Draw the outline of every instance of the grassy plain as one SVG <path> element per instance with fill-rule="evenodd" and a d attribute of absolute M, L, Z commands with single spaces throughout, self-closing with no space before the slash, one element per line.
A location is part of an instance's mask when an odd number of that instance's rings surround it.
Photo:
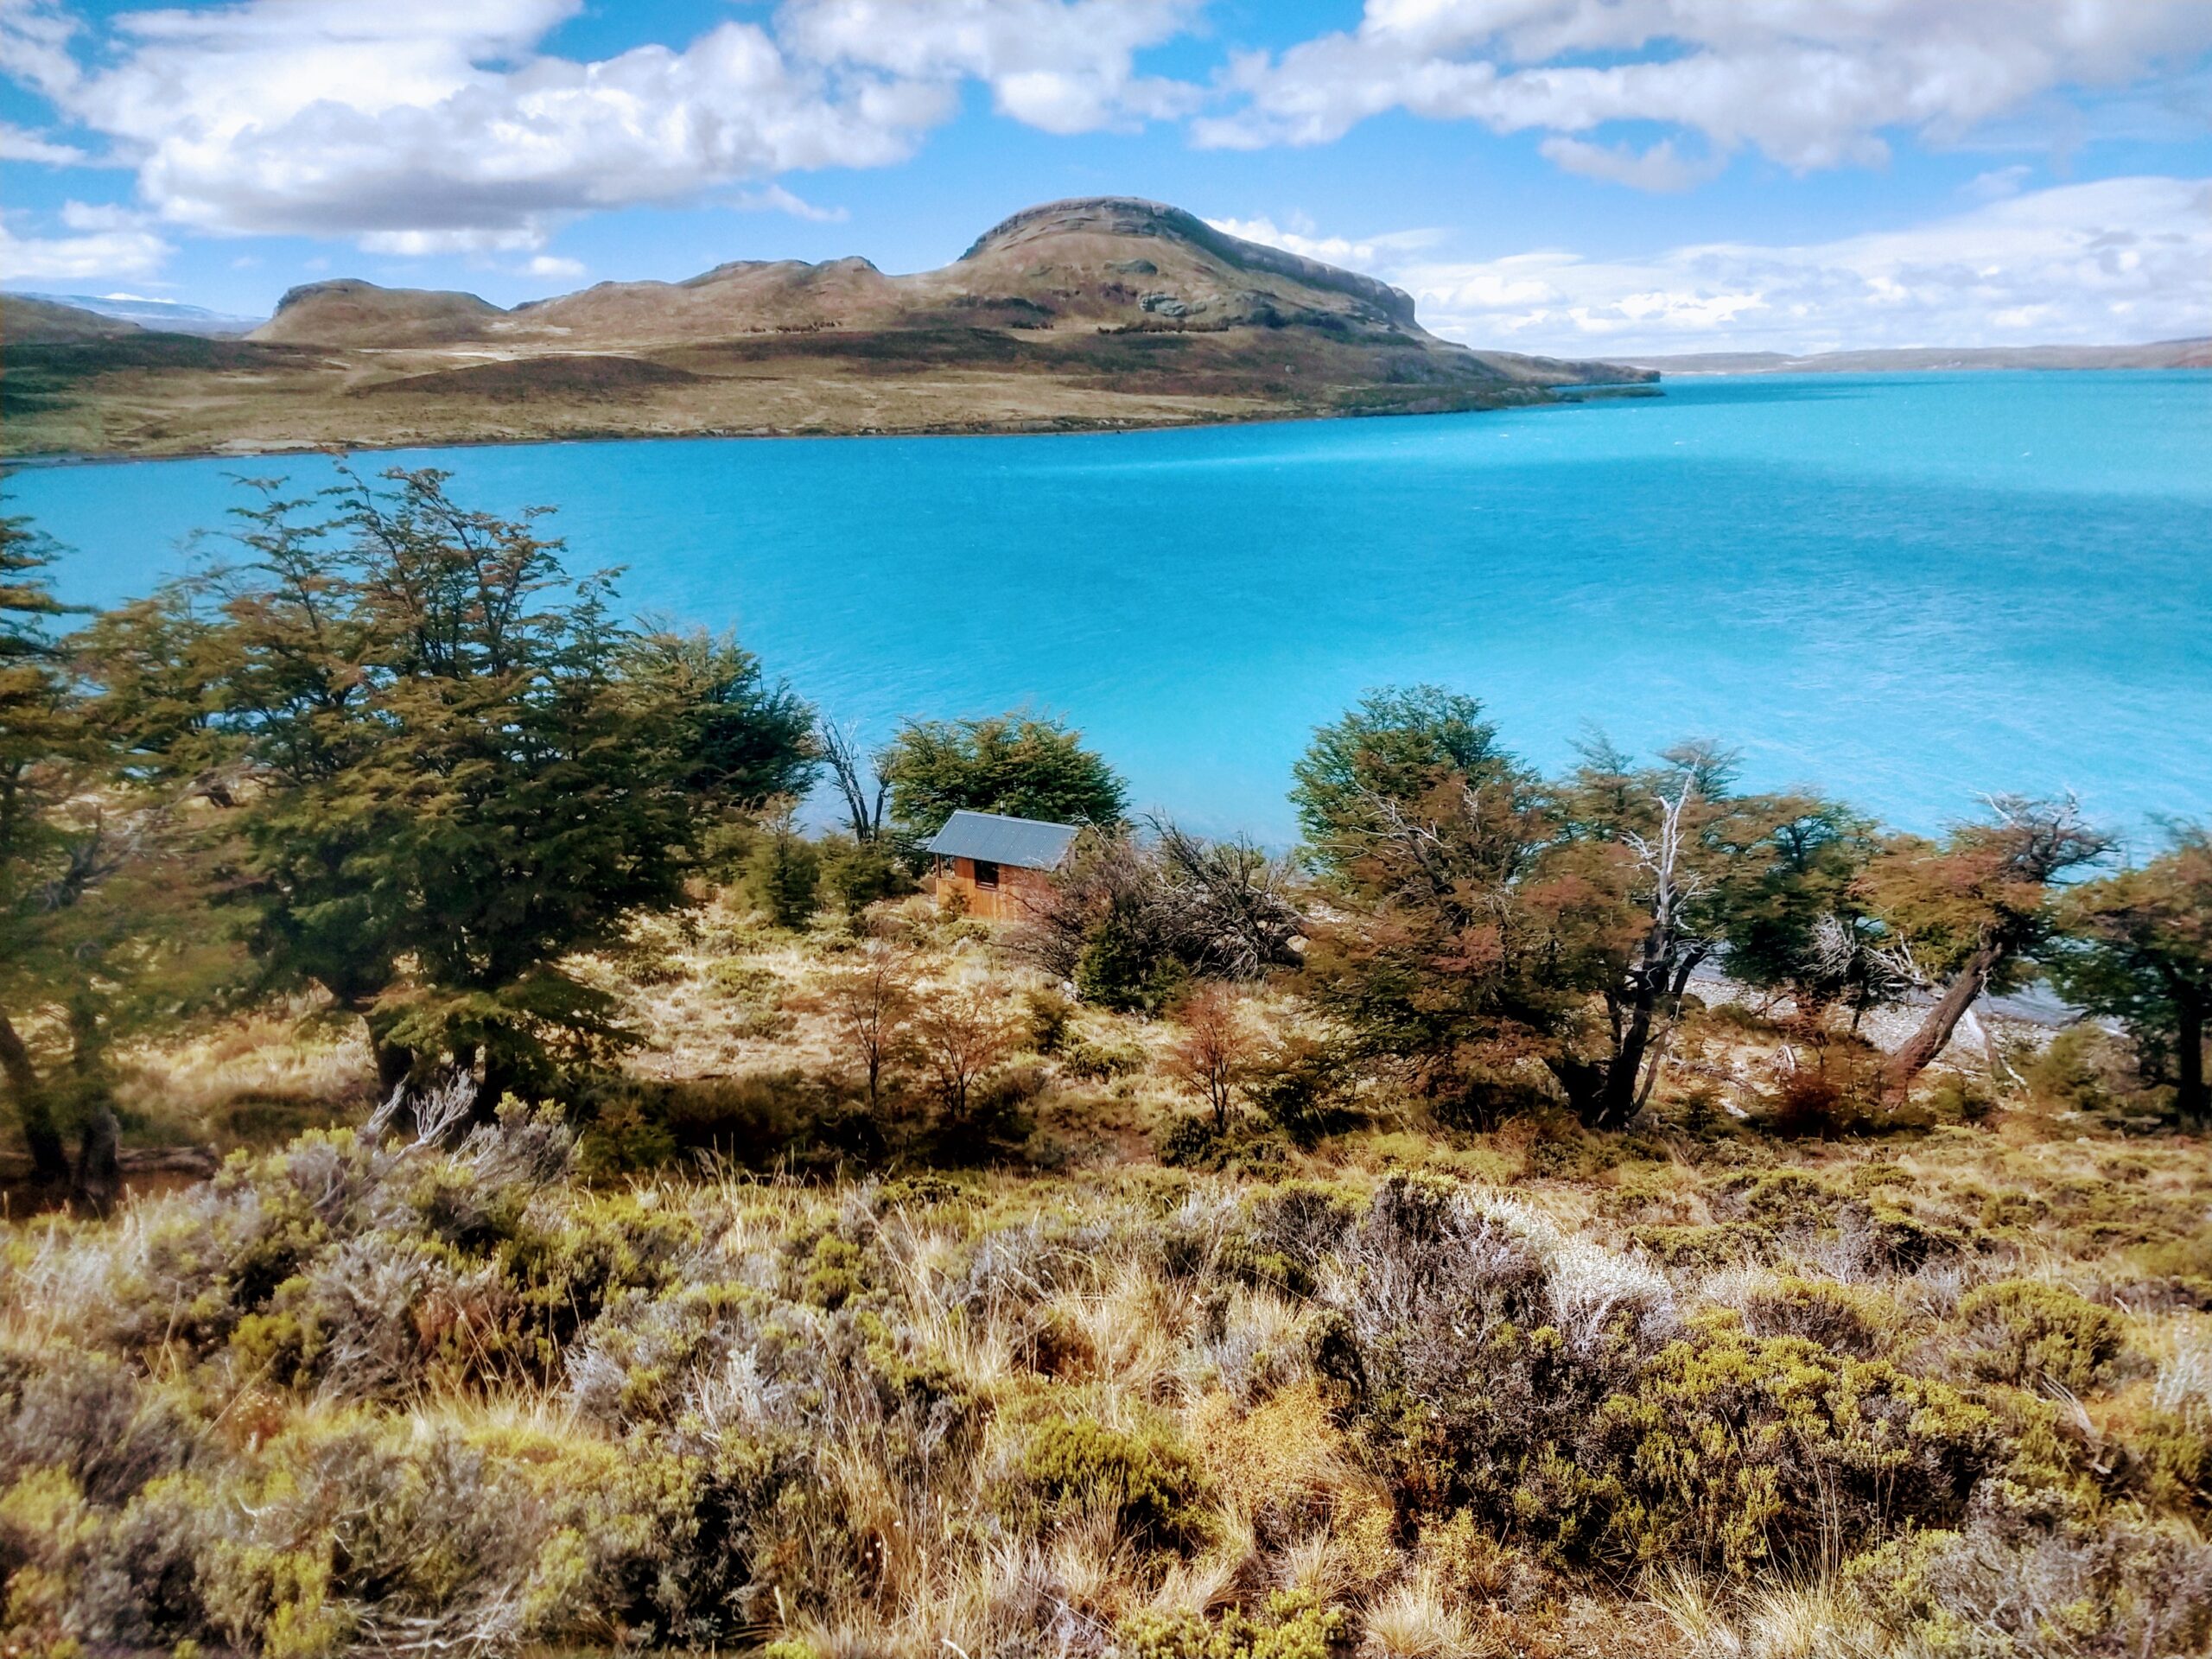
<path fill-rule="evenodd" d="M 2090 1034 L 1962 1057 L 1904 1118 L 1840 1135 L 1790 1104 L 1802 1035 L 1737 1002 L 1694 1013 L 1651 1108 L 1628 1134 L 1590 1135 L 1564 1116 L 1453 1126 L 1374 1082 L 1323 1132 L 1292 1138 L 1242 1101 L 1223 1135 L 1176 1076 L 1177 1023 L 1073 1007 L 988 928 L 912 901 L 790 934 L 718 899 L 640 926 L 624 951 L 587 964 L 645 1039 L 617 1077 L 445 1152 L 365 1136 L 369 1058 L 351 1033 L 279 1007 L 207 1024 L 139 1053 L 131 1135 L 235 1149 L 213 1182 L 140 1193 L 111 1221 L 18 1218 L 0 1236 L 0 1546 L 10 1654 L 229 1648 L 288 1656 L 674 1646 L 805 1656 L 1115 1654 L 1153 1659 L 1322 1659 L 1328 1655 L 2131 1656 L 2198 1654 L 2212 1638 L 2212 1171 L 2202 1138 L 2139 1133 Z M 959 995 L 996 1027 L 1001 1055 L 958 1114 L 912 1062 L 871 1113 L 826 987 L 868 948 L 900 950 L 922 995 Z M 1311 1031 L 1313 1016 L 1281 990 L 1251 1006 L 1265 1041 Z"/>

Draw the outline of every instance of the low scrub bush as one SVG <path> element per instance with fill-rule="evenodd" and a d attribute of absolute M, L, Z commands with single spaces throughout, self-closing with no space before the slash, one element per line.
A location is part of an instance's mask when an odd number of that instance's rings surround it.
<path fill-rule="evenodd" d="M 1325 1606 L 1309 1594 L 1278 1591 L 1269 1596 L 1264 1608 L 1250 1612 L 1231 1606 L 1212 1623 L 1194 1612 L 1139 1614 L 1123 1626 L 1120 1637 L 1129 1659 L 1328 1659 L 1340 1650 L 1351 1627 L 1345 1611 Z"/>
<path fill-rule="evenodd" d="M 2056 1529 L 2020 1529 L 1990 1514 L 1978 1515 L 1962 1529 L 1929 1530 L 1892 1541 L 1847 1564 L 1845 1580 L 1863 1606 L 1910 1651 L 1936 1659 L 2135 1659 L 2135 1656 L 2197 1654 L 2212 1640 L 2212 1548 L 2188 1531 L 2120 1513 Z"/>
<path fill-rule="evenodd" d="M 1757 1337 L 1796 1336 L 1859 1358 L 1872 1358 L 1886 1345 L 1887 1334 L 1896 1319 L 1896 1310 L 1873 1293 L 1837 1283 L 1784 1275 L 1759 1281 L 1746 1293 L 1739 1305 L 1747 1329 Z"/>
<path fill-rule="evenodd" d="M 1980 1287 L 1962 1299 L 1957 1314 L 1967 1340 L 1966 1362 L 1974 1375 L 2031 1389 L 2048 1382 L 2077 1394 L 2088 1393 L 2106 1379 L 2124 1349 L 2124 1327 L 2117 1314 L 2061 1286 L 2027 1281 L 2006 1281 Z"/>
<path fill-rule="evenodd" d="M 1032 1432 L 1021 1449 L 1017 1470 L 1023 1484 L 1049 1515 L 1066 1516 L 1096 1510 L 1111 1513 L 1125 1533 L 1146 1542 L 1180 1549 L 1201 1542 L 1207 1533 L 1201 1475 L 1190 1456 L 1158 1426 L 1128 1433 L 1088 1421 L 1058 1419 L 1046 1421 Z"/>

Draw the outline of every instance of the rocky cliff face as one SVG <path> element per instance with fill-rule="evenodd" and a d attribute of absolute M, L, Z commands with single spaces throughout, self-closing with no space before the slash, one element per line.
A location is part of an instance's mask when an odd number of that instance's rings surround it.
<path fill-rule="evenodd" d="M 1158 315 L 1174 302 L 1174 315 L 1249 323 L 1331 316 L 1418 333 L 1412 296 L 1374 278 L 1227 235 L 1182 209 L 1133 197 L 1069 200 L 1026 209 L 988 231 L 944 273 L 1020 282 L 1052 271 L 1076 280 L 1079 294 L 1120 299 L 1120 290 L 1136 289 L 1139 309 Z"/>

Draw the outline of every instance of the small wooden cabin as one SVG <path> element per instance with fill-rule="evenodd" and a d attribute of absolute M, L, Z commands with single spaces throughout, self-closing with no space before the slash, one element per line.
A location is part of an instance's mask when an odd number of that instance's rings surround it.
<path fill-rule="evenodd" d="M 941 898 L 956 890 L 963 897 L 968 913 L 985 919 L 1018 918 L 1028 912 L 1025 896 L 1041 891 L 1050 874 L 1064 864 L 1079 831 L 1073 826 L 963 810 L 956 811 L 925 848 L 936 860 L 931 890 Z"/>

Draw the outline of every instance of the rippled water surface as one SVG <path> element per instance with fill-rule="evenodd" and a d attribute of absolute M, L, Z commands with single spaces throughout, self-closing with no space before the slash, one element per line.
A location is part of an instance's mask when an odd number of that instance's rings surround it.
<path fill-rule="evenodd" d="M 2212 373 L 2180 372 L 1724 378 L 1670 382 L 1663 397 L 1500 414 L 1037 438 L 675 441 L 407 452 L 373 461 L 450 467 L 463 498 L 498 508 L 553 503 L 575 566 L 625 565 L 624 597 L 635 607 L 738 631 L 823 708 L 882 735 L 905 714 L 978 714 L 1023 703 L 1069 715 L 1128 772 L 1138 799 L 1203 827 L 1288 839 L 1287 767 L 1311 729 L 1370 684 L 1437 679 L 1482 696 L 1514 746 L 1555 766 L 1589 723 L 1631 747 L 1712 734 L 1740 747 L 1749 783 L 1818 785 L 1922 829 L 1971 809 L 1979 791 L 2077 789 L 2094 811 L 2135 825 L 2154 813 L 2212 817 Z M 239 472 L 325 479 L 325 461 L 265 459 L 36 468 L 10 480 L 12 503 L 74 549 L 60 575 L 69 598 L 100 603 L 139 592 L 196 557 L 191 532 L 221 527 Z"/>

